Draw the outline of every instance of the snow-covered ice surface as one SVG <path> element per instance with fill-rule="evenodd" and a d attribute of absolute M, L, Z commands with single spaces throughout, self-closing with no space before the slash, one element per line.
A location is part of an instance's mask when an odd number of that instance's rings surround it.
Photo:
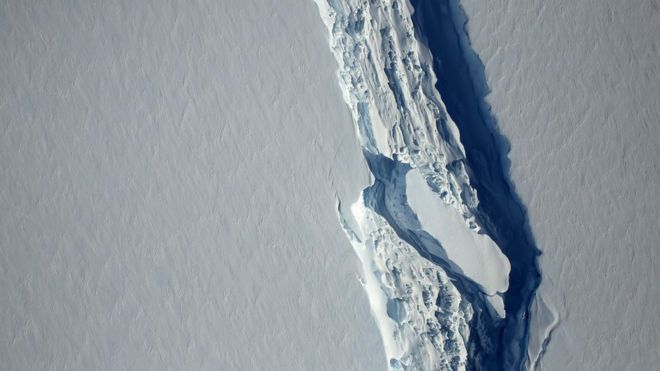
<path fill-rule="evenodd" d="M 525 362 L 528 369 L 655 369 L 660 362 L 660 289 L 655 284 L 660 256 L 660 179 L 656 157 L 660 149 L 660 5 L 657 0 L 594 1 L 348 0 L 292 1 L 117 1 L 90 3 L 56 0 L 0 3 L 0 332 L 2 369 L 301 369 L 516 369 Z M 544 251 L 539 263 L 544 279 L 537 293 L 536 245 Z M 467 19 L 471 45 L 461 29 Z"/>
<path fill-rule="evenodd" d="M 168 1 L 110 1 L 88 2 L 51 0 L 43 1 L 4 1 L 0 5 L 0 370 L 219 370 L 374 370 L 386 368 L 381 341 L 370 314 L 368 303 L 356 275 L 362 269 L 335 216 L 336 197 L 354 199 L 369 179 L 346 105 L 336 82 L 336 68 L 317 9 L 311 1 L 278 0 Z"/>
<path fill-rule="evenodd" d="M 467 27 L 473 47 L 483 62 L 490 91 L 488 98 L 502 134 L 510 141 L 511 176 L 528 210 L 532 230 L 541 251 L 540 264 L 543 278 L 533 310 L 530 353 L 541 349 L 542 336 L 553 328 L 551 339 L 537 370 L 654 370 L 660 368 L 660 284 L 660 196 L 660 170 L 658 159 L 660 151 L 660 4 L 657 0 L 548 1 L 460 0 L 469 21 Z"/>
<path fill-rule="evenodd" d="M 528 309 L 538 278 L 535 261 L 537 251 L 526 233 L 523 210 L 510 190 L 489 128 L 481 118 L 469 75 L 449 82 L 460 94 L 436 90 L 434 58 L 426 47 L 455 34 L 452 19 L 436 19 L 447 26 L 436 32 L 424 26 L 425 20 L 413 16 L 413 4 L 404 1 L 316 0 L 329 33 L 329 43 L 339 65 L 339 81 L 354 118 L 357 133 L 374 180 L 351 208 L 339 206 L 340 219 L 364 266 L 366 288 L 374 314 L 384 340 L 386 353 L 391 368 L 412 370 L 441 369 L 519 369 L 524 362 L 527 341 Z M 486 162 L 474 169 L 467 168 L 470 160 L 462 143 L 467 138 L 468 150 L 475 151 L 474 141 L 487 143 Z M 461 76 L 465 70 L 459 43 L 448 47 L 457 63 L 446 63 Z M 465 101 L 477 117 L 458 114 L 458 126 L 450 115 L 459 105 L 456 99 Z M 445 96 L 451 97 L 452 106 L 445 106 Z M 465 131 L 476 139 L 461 137 Z M 486 203 L 480 204 L 481 195 L 486 195 Z"/>

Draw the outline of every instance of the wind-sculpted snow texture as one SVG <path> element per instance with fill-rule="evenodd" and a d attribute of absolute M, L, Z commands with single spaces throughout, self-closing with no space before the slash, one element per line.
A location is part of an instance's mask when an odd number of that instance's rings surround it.
<path fill-rule="evenodd" d="M 364 283 L 383 339 L 390 368 L 412 370 L 462 369 L 519 369 L 524 361 L 527 321 L 525 313 L 529 300 L 519 298 L 520 292 L 509 293 L 510 260 L 491 236 L 497 236 L 488 216 L 484 215 L 468 172 L 465 153 L 458 129 L 434 85 L 436 81 L 430 52 L 419 42 L 412 16 L 413 6 L 406 1 L 315 0 L 330 34 L 330 46 L 339 64 L 340 84 L 357 126 L 357 133 L 374 180 L 351 208 L 350 214 L 339 208 L 342 224 L 364 266 Z M 516 283 L 518 287 L 524 277 L 518 277 Z"/>
<path fill-rule="evenodd" d="M 37 0 L 0 1 L 0 370 L 112 371 L 117 370 L 248 370 L 293 371 L 379 370 L 386 367 L 380 336 L 372 324 L 369 303 L 355 275 L 361 268 L 332 208 L 335 198 L 354 198 L 370 179 L 334 74 L 336 64 L 326 42 L 326 32 L 313 2 L 294 0 L 121 0 L 101 1 Z"/>

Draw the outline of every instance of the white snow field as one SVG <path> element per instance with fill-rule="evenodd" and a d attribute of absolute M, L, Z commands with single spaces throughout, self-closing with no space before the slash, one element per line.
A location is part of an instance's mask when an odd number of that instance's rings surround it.
<path fill-rule="evenodd" d="M 370 180 L 347 108 L 336 81 L 336 63 L 328 47 L 326 33 L 313 2 L 292 0 L 112 1 L 86 2 L 56 0 L 8 1 L 0 3 L 0 365 L 2 370 L 385 370 L 382 344 L 357 275 L 362 270 L 335 214 L 336 199 L 355 198 Z"/>
<path fill-rule="evenodd" d="M 540 258 L 543 279 L 537 298 L 537 315 L 531 333 L 538 336 L 554 326 L 553 311 L 558 321 L 539 368 L 543 370 L 657 370 L 660 366 L 660 273 L 660 165 L 660 3 L 656 0 L 549 1 L 461 0 L 469 20 L 468 29 L 472 44 L 485 66 L 485 73 L 491 92 L 488 98 L 502 134 L 510 140 L 511 176 L 529 213 L 532 231 L 543 254 Z M 531 341 L 529 350 L 539 349 L 538 338 Z M 544 301 L 551 310 L 542 310 Z"/>

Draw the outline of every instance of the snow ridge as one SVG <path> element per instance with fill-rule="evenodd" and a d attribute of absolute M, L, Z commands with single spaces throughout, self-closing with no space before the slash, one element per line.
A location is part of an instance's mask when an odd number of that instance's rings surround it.
<path fill-rule="evenodd" d="M 465 369 L 480 362 L 477 354 L 480 348 L 492 352 L 499 321 L 506 316 L 502 295 L 508 290 L 510 263 L 501 250 L 482 228 L 476 216 L 478 203 L 477 193 L 471 186 L 465 163 L 465 154 L 456 125 L 449 116 L 437 90 L 430 52 L 416 38 L 411 16 L 412 8 L 408 1 L 362 0 L 315 0 L 330 35 L 329 42 L 339 66 L 339 78 L 345 100 L 350 108 L 356 125 L 357 134 L 374 179 L 373 185 L 365 189 L 350 210 L 350 215 L 339 209 L 341 223 L 364 267 L 364 285 L 383 339 L 390 369 L 421 370 Z"/>

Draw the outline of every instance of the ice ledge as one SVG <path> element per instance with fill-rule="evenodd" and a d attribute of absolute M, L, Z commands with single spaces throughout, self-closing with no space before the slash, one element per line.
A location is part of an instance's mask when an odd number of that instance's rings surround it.
<path fill-rule="evenodd" d="M 416 169 L 412 169 L 405 175 L 407 203 L 416 215 L 422 229 L 436 239 L 446 255 L 446 259 L 457 267 L 458 271 L 478 284 L 484 293 L 490 297 L 506 292 L 508 288 L 510 265 L 509 261 L 492 239 L 487 235 L 476 232 L 465 227 L 464 219 L 452 208 L 442 201 L 440 197 L 431 190 L 422 174 Z M 504 308 L 501 302 L 496 304 L 500 317 L 504 317 Z M 497 303 L 495 298 L 491 303 Z"/>

